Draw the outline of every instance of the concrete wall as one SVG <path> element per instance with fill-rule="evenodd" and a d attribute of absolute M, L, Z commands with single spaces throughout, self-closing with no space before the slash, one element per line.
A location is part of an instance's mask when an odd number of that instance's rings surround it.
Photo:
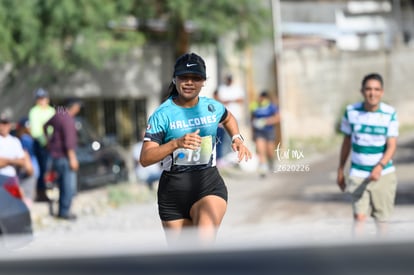
<path fill-rule="evenodd" d="M 56 85 L 50 87 L 52 96 L 56 98 L 63 98 L 73 96 L 88 98 L 139 98 L 146 98 L 148 103 L 147 108 L 151 110 L 158 104 L 169 78 L 168 76 L 172 74 L 173 58 L 169 49 L 160 45 L 151 45 L 147 47 L 134 49 L 126 58 L 113 60 L 106 65 L 103 70 L 85 71 L 80 71 L 70 78 L 63 79 Z"/>
<path fill-rule="evenodd" d="M 384 100 L 397 108 L 401 125 L 414 124 L 414 92 L 413 94 L 414 80 L 412 73 L 414 69 L 414 48 L 400 48 L 391 52 L 344 52 L 324 46 L 293 49 L 284 49 L 280 65 L 280 74 L 281 88 L 278 95 L 282 113 L 283 135 L 288 138 L 302 138 L 317 137 L 328 138 L 335 133 L 335 128 L 341 117 L 345 105 L 362 99 L 359 91 L 362 79 L 365 74 L 372 72 L 377 72 L 383 75 L 385 83 L 385 93 Z M 255 76 L 258 90 L 264 88 L 270 88 L 275 94 L 276 88 L 272 82 L 274 75 L 272 68 L 273 64 L 271 47 L 267 46 L 268 51 L 265 58 L 263 50 L 256 50 L 255 60 L 261 55 L 261 62 L 255 61 Z"/>
<path fill-rule="evenodd" d="M 414 69 L 414 48 L 408 43 L 404 44 L 400 43 L 390 51 L 340 51 L 334 45 L 330 46 L 313 36 L 312 40 L 297 37 L 293 47 L 284 41 L 282 53 L 278 64 L 279 78 L 276 77 L 274 48 L 273 41 L 266 41 L 254 48 L 252 57 L 254 86 L 252 90 L 256 93 L 263 89 L 268 89 L 277 99 L 280 105 L 282 114 L 282 137 L 286 139 L 295 138 L 307 138 L 311 137 L 330 138 L 335 132 L 342 115 L 345 105 L 362 99 L 359 91 L 362 79 L 365 74 L 372 72 L 377 72 L 383 75 L 385 82 L 385 95 L 384 100 L 397 108 L 401 125 L 414 125 L 414 104 L 414 96 L 412 92 L 414 85 L 414 79 L 411 73 Z M 335 23 L 335 12 L 346 7 L 346 1 L 321 2 L 309 1 L 281 1 L 281 22 L 298 22 Z M 412 32 L 413 9 L 403 9 L 402 14 L 402 30 L 408 30 Z"/>
<path fill-rule="evenodd" d="M 281 18 L 283 22 L 290 22 L 294 21 L 303 22 L 330 23 L 335 23 L 335 11 L 346 7 L 346 1 L 330 1 L 332 2 L 324 1 L 319 2 L 311 1 L 281 1 Z"/>
<path fill-rule="evenodd" d="M 123 59 L 114 60 L 108 63 L 103 70 L 97 71 L 79 71 L 73 76 L 63 80 L 58 84 L 51 87 L 52 96 L 66 98 L 64 97 L 75 96 L 89 98 L 97 97 L 102 98 L 146 98 L 148 103 L 147 107 L 150 113 L 156 108 L 164 97 L 168 86 L 171 82 L 175 61 L 170 47 L 159 45 L 152 45 L 139 49 L 134 49 L 129 56 Z M 194 48 L 193 51 L 203 56 L 206 62 L 208 80 L 203 90 L 203 95 L 210 96 L 212 94 L 217 82 L 216 73 L 216 60 L 214 55 L 214 51 L 208 48 Z"/>

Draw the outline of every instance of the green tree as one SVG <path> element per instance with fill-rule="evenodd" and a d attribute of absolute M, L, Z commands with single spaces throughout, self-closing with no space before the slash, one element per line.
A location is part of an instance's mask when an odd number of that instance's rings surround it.
<path fill-rule="evenodd" d="M 16 73 L 20 68 L 38 66 L 58 72 L 71 72 L 82 66 L 91 66 L 99 67 L 106 59 L 114 54 L 125 51 L 133 46 L 144 44 L 144 37 L 141 33 L 109 28 L 109 22 L 114 21 L 124 21 L 134 1 L 126 0 L 121 1 L 105 0 L 0 0 L 0 6 L 0 56 L 0 60 L 2 64 L 9 62 L 13 64 Z"/>
<path fill-rule="evenodd" d="M 180 0 L 20 0 L 0 0 L 0 64 L 12 63 L 14 75 L 24 68 L 41 68 L 48 71 L 49 78 L 65 72 L 72 72 L 81 67 L 99 67 L 113 55 L 125 52 L 150 40 L 155 40 L 169 43 L 177 56 L 187 51 L 192 43 L 217 43 L 218 39 L 230 32 L 237 33 L 237 46 L 241 48 L 250 43 L 254 43 L 270 30 L 269 9 L 262 4 L 267 0 L 206 0 L 200 1 Z M 132 25 L 126 22 L 132 18 Z"/>
<path fill-rule="evenodd" d="M 266 35 L 270 35 L 272 30 L 270 26 L 271 22 L 271 13 L 267 1 L 247 0 L 206 0 L 200 1 L 178 0 L 136 0 L 135 3 L 134 15 L 141 20 L 141 30 L 147 35 L 148 39 L 155 39 L 160 38 L 159 34 L 149 30 L 148 27 L 154 19 L 158 19 L 158 23 L 164 26 L 162 39 L 166 40 L 174 47 L 175 57 L 187 52 L 192 43 L 216 43 L 220 37 L 224 36 L 231 32 L 237 33 L 237 47 L 241 49 L 248 45 L 258 41 Z"/>

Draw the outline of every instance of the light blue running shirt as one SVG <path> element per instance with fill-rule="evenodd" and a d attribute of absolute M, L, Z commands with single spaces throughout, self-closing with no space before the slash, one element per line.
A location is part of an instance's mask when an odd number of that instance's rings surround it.
<path fill-rule="evenodd" d="M 173 140 L 181 137 L 188 133 L 194 132 L 198 129 L 200 130 L 199 134 L 202 138 L 202 144 L 198 150 L 194 150 L 179 148 L 161 162 L 162 168 L 167 171 L 190 171 L 208 168 L 216 165 L 216 137 L 218 124 L 227 116 L 227 112 L 223 104 L 213 99 L 205 97 L 199 97 L 199 102 L 193 107 L 187 108 L 176 105 L 173 101 L 172 97 L 170 97 L 158 107 L 148 120 L 147 129 L 144 137 L 144 141 L 152 141 L 161 145 Z"/>

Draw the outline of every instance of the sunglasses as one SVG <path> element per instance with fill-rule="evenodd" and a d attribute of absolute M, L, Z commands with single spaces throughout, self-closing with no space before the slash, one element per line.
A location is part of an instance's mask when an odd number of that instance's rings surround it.
<path fill-rule="evenodd" d="M 190 80 L 193 82 L 200 82 L 205 80 L 200 76 L 184 75 L 179 75 L 181 76 L 177 76 L 177 79 L 182 82 L 186 82 Z"/>

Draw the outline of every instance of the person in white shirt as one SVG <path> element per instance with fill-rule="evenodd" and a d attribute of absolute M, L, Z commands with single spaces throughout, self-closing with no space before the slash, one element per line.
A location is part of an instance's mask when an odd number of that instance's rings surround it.
<path fill-rule="evenodd" d="M 365 233 L 364 226 L 369 216 L 374 217 L 379 235 L 387 234 L 387 223 L 394 208 L 397 185 L 397 178 L 392 158 L 397 148 L 398 122 L 396 110 L 391 106 L 383 102 L 384 86 L 382 76 L 376 73 L 365 75 L 362 82 L 361 91 L 364 100 L 347 106 L 346 110 L 341 123 L 341 131 L 344 135 L 340 153 L 340 162 L 337 175 L 337 182 L 342 192 L 346 191 L 351 194 L 354 214 L 354 235 L 359 236 Z M 350 154 L 351 165 L 348 178 L 345 177 L 344 169 Z"/>
<path fill-rule="evenodd" d="M 221 84 L 218 88 L 217 93 L 217 97 L 219 101 L 225 105 L 226 109 L 232 113 L 235 117 L 239 119 L 244 117 L 243 106 L 244 101 L 245 97 L 245 93 L 243 89 L 238 85 L 234 83 L 232 75 L 227 75 L 225 79 L 225 83 Z"/>
<path fill-rule="evenodd" d="M 10 136 L 11 126 L 11 120 L 9 115 L 4 111 L 0 116 L 0 174 L 5 176 L 12 177 L 17 177 L 16 167 L 25 167 L 26 161 L 25 153 L 19 140 L 19 139 L 11 135 Z"/>
<path fill-rule="evenodd" d="M 214 98 L 220 102 L 225 106 L 227 110 L 231 112 L 235 118 L 242 122 L 244 121 L 244 117 L 243 106 L 245 97 L 245 93 L 243 89 L 238 85 L 234 83 L 232 75 L 228 74 L 225 78 L 225 82 L 219 86 L 214 95 Z M 221 124 L 217 132 L 217 165 L 220 167 L 226 166 L 228 164 L 226 160 L 226 156 L 232 152 L 231 146 L 232 142 L 229 135 L 225 132 Z"/>

